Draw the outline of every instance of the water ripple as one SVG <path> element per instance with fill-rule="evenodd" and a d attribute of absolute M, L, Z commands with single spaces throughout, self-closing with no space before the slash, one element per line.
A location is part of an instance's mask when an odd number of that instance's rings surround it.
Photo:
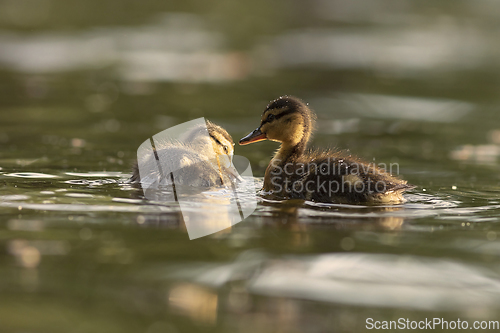
<path fill-rule="evenodd" d="M 21 178 L 58 178 L 58 176 L 54 175 L 47 174 L 41 173 L 27 172 L 24 172 L 20 173 L 14 173 L 4 174 L 4 176 L 14 177 Z"/>
<path fill-rule="evenodd" d="M 87 177 L 121 177 L 125 175 L 121 172 L 104 172 L 100 171 L 102 172 L 90 172 L 82 173 L 70 172 L 66 172 L 65 174 L 70 176 Z"/>

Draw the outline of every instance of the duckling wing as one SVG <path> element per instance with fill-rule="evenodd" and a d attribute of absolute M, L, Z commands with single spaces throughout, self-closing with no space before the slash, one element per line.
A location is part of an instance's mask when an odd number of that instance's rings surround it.
<path fill-rule="evenodd" d="M 300 197 L 307 200 L 322 202 L 343 203 L 384 202 L 400 202 L 404 201 L 401 193 L 414 187 L 405 181 L 391 175 L 374 164 L 365 162 L 344 152 L 330 152 L 321 153 L 313 152 L 304 156 L 303 162 L 296 164 L 306 164 L 305 170 L 301 177 L 291 178 L 294 187 L 300 191 L 294 190 L 293 197 Z"/>
<path fill-rule="evenodd" d="M 210 159 L 206 156 L 190 148 L 183 146 L 174 146 L 158 151 L 158 156 L 163 165 L 172 172 L 175 184 L 197 187 L 209 187 L 221 184 L 216 161 Z"/>

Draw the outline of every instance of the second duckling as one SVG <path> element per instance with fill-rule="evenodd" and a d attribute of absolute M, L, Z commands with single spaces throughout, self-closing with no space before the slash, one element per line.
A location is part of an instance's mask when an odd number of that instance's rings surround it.
<path fill-rule="evenodd" d="M 176 185 L 184 185 L 198 187 L 210 187 L 230 184 L 239 180 L 240 176 L 232 164 L 232 158 L 234 150 L 234 144 L 232 138 L 225 129 L 207 120 L 206 124 L 200 124 L 192 127 L 182 136 L 180 142 L 157 142 L 153 150 L 139 157 L 133 168 L 133 174 L 130 182 L 139 183 L 155 183 L 169 185 L 173 180 Z M 167 175 L 161 174 L 166 170 L 177 171 Z M 141 172 L 139 165 L 144 166 L 145 171 Z M 159 168 L 156 164 L 161 161 Z"/>
<path fill-rule="evenodd" d="M 295 97 L 289 96 L 283 96 L 273 101 L 267 106 L 262 115 L 259 127 L 239 141 L 240 145 L 244 145 L 264 140 L 279 141 L 281 145 L 266 169 L 263 188 L 266 193 L 285 199 L 300 199 L 331 203 L 404 203 L 403 192 L 414 187 L 405 181 L 391 175 L 384 170 L 371 163 L 367 163 L 346 152 L 328 150 L 324 151 L 318 150 L 306 151 L 313 130 L 315 115 L 305 102 Z"/>

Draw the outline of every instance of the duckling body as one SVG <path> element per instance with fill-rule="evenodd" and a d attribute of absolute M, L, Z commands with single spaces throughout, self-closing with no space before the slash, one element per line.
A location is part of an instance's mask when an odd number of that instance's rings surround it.
<path fill-rule="evenodd" d="M 210 187 L 224 185 L 229 185 L 240 178 L 232 163 L 232 157 L 234 150 L 234 144 L 232 139 L 225 129 L 207 120 L 206 125 L 202 124 L 192 127 L 183 136 L 179 142 L 156 142 L 155 150 L 143 156 L 138 156 L 141 160 L 134 164 L 131 182 L 138 183 L 152 183 L 156 182 L 167 185 L 171 185 L 173 180 L 176 185 L 184 185 L 196 187 Z M 146 166 L 147 173 L 141 178 L 139 165 Z M 174 170 L 171 175 L 163 175 L 164 170 Z M 160 167 L 156 166 L 158 161 L 162 161 Z"/>
<path fill-rule="evenodd" d="M 346 152 L 331 150 L 305 150 L 312 134 L 315 116 L 308 106 L 297 97 L 285 96 L 277 99 L 269 104 L 262 115 L 260 127 L 239 141 L 243 145 L 268 139 L 282 144 L 272 159 L 265 173 L 263 189 L 266 193 L 276 197 L 287 199 L 300 199 L 331 203 L 397 203 L 404 202 L 403 192 L 413 187 L 405 181 L 395 177 L 371 163 L 367 163 Z"/>

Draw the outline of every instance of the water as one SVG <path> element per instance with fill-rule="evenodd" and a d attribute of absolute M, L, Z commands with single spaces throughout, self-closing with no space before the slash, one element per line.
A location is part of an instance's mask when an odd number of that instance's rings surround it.
<path fill-rule="evenodd" d="M 382 321 L 441 319 L 451 321 L 499 321 L 500 198 L 499 185 L 500 125 L 498 96 L 500 67 L 497 38 L 499 5 L 491 1 L 428 2 L 424 1 L 328 1 L 269 3 L 144 2 L 140 5 L 73 1 L 65 5 L 48 0 L 34 6 L 28 0 L 0 2 L 0 283 L 0 332 L 353 332 L 365 330 L 367 318 Z M 258 197 L 257 210 L 241 224 L 190 242 L 177 205 L 142 200 L 141 191 L 127 184 L 138 146 L 152 135 L 184 121 L 204 117 L 224 126 L 236 141 L 255 128 L 266 103 L 283 94 L 293 94 L 307 101 L 319 116 L 313 146 L 345 148 L 368 161 L 397 166 L 400 176 L 418 187 L 406 194 L 407 203 L 393 206 L 337 205 L 293 201 L 281 202 Z M 235 153 L 251 160 L 257 186 L 262 185 L 264 171 L 277 144 L 270 142 L 235 147 Z"/>

